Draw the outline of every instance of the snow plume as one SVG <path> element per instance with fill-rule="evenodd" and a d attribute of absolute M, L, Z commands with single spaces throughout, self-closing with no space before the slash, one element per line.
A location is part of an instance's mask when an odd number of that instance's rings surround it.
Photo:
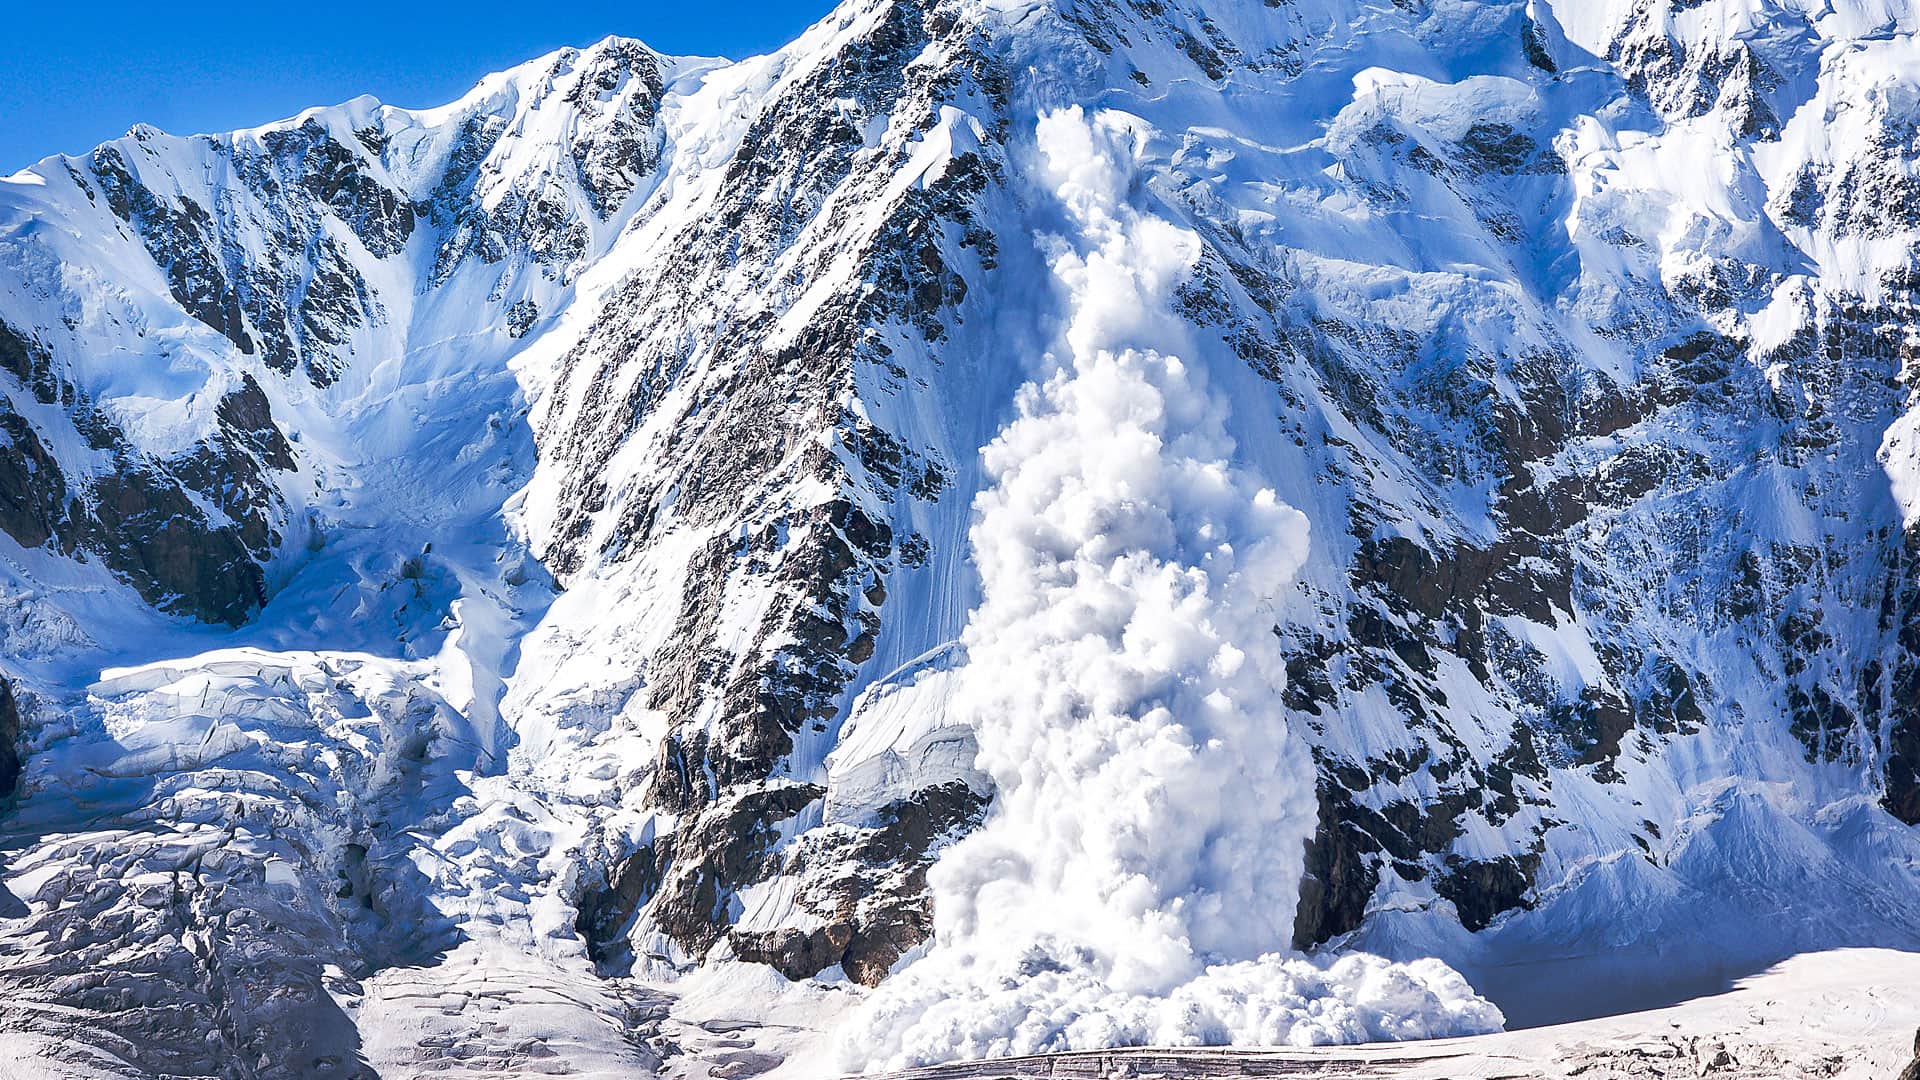
<path fill-rule="evenodd" d="M 1135 1044 L 1298 1044 L 1434 1036 L 1497 1028 L 1500 1014 L 1437 960 L 1402 966 L 1356 954 L 1327 965 L 1287 955 L 1306 843 L 1315 823 L 1314 770 L 1307 747 L 1291 735 L 1279 703 L 1284 674 L 1268 606 L 1306 558 L 1307 520 L 1233 466 L 1226 403 L 1175 351 L 1192 351 L 1167 300 L 1200 251 L 1195 235 L 1135 207 L 1129 197 L 1141 121 L 1112 111 L 1088 117 L 1078 107 L 1044 116 L 1037 131 L 1044 179 L 1063 207 L 1070 236 L 1043 238 L 1069 307 L 1064 359 L 1043 383 L 1022 389 L 1016 418 L 984 452 L 993 486 L 979 497 L 972 537 L 984 595 L 963 637 L 969 656 L 957 702 L 978 733 L 979 763 L 998 789 L 990 818 L 931 869 L 936 938 L 926 955 L 882 986 L 841 1031 L 842 1062 L 852 1068 L 894 1068 L 965 1058 Z"/>

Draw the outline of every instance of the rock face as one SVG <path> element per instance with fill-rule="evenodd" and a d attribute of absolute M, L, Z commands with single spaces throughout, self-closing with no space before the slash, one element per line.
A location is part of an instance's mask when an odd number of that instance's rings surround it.
<path fill-rule="evenodd" d="M 19 706 L 11 687 L 4 679 L 0 679 L 0 799 L 12 795 L 18 780 L 21 767 L 19 744 L 21 725 Z"/>
<path fill-rule="evenodd" d="M 150 129 L 0 181 L 0 790 L 20 789 L 3 829 L 11 906 L 0 912 L 0 1028 L 155 1071 L 382 1069 L 393 1033 L 363 1030 L 363 1002 L 413 1001 L 502 949 L 576 991 L 537 1022 L 609 1070 L 660 1057 L 662 1046 L 578 1034 L 624 1027 L 626 982 L 741 959 L 796 979 L 878 984 L 931 933 L 927 871 L 992 809 L 967 720 L 948 706 L 976 584 L 968 528 L 988 446 L 1060 335 L 1035 121 L 1068 106 L 1130 117 L 1140 205 L 1198 237 L 1195 269 L 1176 288 L 1192 365 L 1229 396 L 1236 459 L 1312 522 L 1309 563 L 1270 609 L 1288 658 L 1282 704 L 1316 757 L 1318 818 L 1291 944 L 1436 955 L 1497 981 L 1519 961 L 1696 943 L 1737 965 L 1806 945 L 1911 945 L 1920 853 L 1920 414 L 1913 401 L 1920 88 L 1909 5 L 1523 2 L 851 0 L 784 51 L 736 64 L 665 57 L 620 38 L 529 62 L 437 111 L 355 101 L 237 134 L 179 139 Z M 486 1060 L 519 1060 L 504 1033 L 459 1029 Z"/>
<path fill-rule="evenodd" d="M 43 346 L 0 323 L 0 361 L 33 396 L 22 414 L 10 399 L 0 423 L 10 441 L 0 465 L 5 507 L 0 527 L 24 548 L 51 547 L 65 555 L 97 556 L 159 609 L 236 626 L 247 620 L 264 601 L 265 585 L 261 564 L 271 558 L 281 541 L 275 520 L 281 512 L 270 472 L 296 467 L 260 386 L 247 374 L 214 408 L 218 429 L 192 451 L 158 458 L 142 451 L 110 417 L 94 409 L 69 383 L 52 374 L 53 359 Z M 31 417 L 36 412 L 51 426 L 50 440 L 83 439 L 104 470 L 70 492 L 66 474 Z"/>

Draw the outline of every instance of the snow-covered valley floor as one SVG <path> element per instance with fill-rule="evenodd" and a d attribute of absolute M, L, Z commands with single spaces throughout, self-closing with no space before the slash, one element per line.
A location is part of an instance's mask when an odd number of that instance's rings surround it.
<path fill-rule="evenodd" d="M 1686 1077 L 1762 1080 L 1812 1078 L 1894 1080 L 1915 1057 L 1916 1028 L 1920 1026 L 1920 953 L 1872 949 L 1847 949 L 1801 955 L 1736 983 L 1732 990 L 1659 1008 L 1490 1035 L 1422 1042 L 1270 1052 L 1209 1049 L 1134 1049 L 959 1064 L 890 1074 L 890 1080 L 1025 1080 L 1032 1077 L 1166 1078 L 1300 1076 L 1444 1080 L 1581 1077 L 1585 1080 Z"/>

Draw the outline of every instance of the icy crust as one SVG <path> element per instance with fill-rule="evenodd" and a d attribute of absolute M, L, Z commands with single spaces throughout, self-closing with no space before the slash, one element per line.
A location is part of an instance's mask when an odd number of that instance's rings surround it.
<path fill-rule="evenodd" d="M 553 886 L 566 880 L 577 827 L 501 778 L 474 774 L 483 741 L 430 685 L 440 681 L 433 662 L 400 663 L 363 654 L 280 652 L 245 647 L 103 672 L 73 716 L 97 721 L 106 739 L 69 738 L 36 755 L 18 825 L 45 830 L 27 845 L 15 833 L 4 885 L 26 908 L 4 933 L 11 953 L 0 974 L 43 982 L 8 996 L 9 1026 L 22 1035 L 71 1039 L 77 1049 L 40 1052 L 77 1070 L 82 1047 L 106 1034 L 118 1075 L 214 1074 L 235 1060 L 270 1061 L 262 1076 L 416 1075 L 457 1066 L 519 1071 L 563 1059 L 573 1075 L 615 1077 L 652 1073 L 662 1056 L 645 1042 L 666 1018 L 665 998 L 609 985 L 594 974 L 572 927 L 573 912 Z M 68 799 L 92 813 L 79 830 L 58 815 Z M 85 966 L 112 956 L 96 987 Z M 38 948 L 45 934 L 61 935 L 66 949 Z"/>
<path fill-rule="evenodd" d="M 956 642 L 931 651 L 869 687 L 852 703 L 841 737 L 826 762 L 827 780 L 821 817 L 826 824 L 859 823 L 927 787 L 957 782 L 982 793 L 992 792 L 992 781 L 979 770 L 976 734 L 953 707 L 965 669 L 965 650 Z"/>
<path fill-rule="evenodd" d="M 843 1063 L 852 1068 L 893 1069 L 959 1058 L 1126 1045 L 1284 1045 L 1470 1033 L 1498 1029 L 1501 1014 L 1438 960 L 1406 967 L 1358 955 L 1327 965 L 1287 957 L 1306 843 L 1316 824 L 1312 758 L 1277 706 L 1286 676 L 1271 626 L 1271 605 L 1308 554 L 1307 520 L 1237 468 L 1225 421 L 1228 404 L 1172 352 L 1191 343 L 1168 303 L 1198 255 L 1198 238 L 1133 202 L 1135 150 L 1151 136 L 1141 119 L 1111 110 L 1087 116 L 1078 106 L 1042 116 L 1036 132 L 1040 180 L 1061 205 L 1066 232 L 1041 238 L 1065 303 L 1064 358 L 1049 377 L 1020 391 L 1017 417 L 984 452 L 991 485 L 976 500 L 972 542 L 984 594 L 963 635 L 968 651 L 953 707 L 972 726 L 996 799 L 984 825 L 948 850 L 930 872 L 936 935 L 925 956 L 884 984 L 839 1034 Z"/>

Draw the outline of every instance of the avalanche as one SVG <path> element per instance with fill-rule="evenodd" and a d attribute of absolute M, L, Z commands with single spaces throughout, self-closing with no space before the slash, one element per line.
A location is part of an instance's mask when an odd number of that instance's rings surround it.
<path fill-rule="evenodd" d="M 1222 420 L 1228 404 L 1173 352 L 1187 345 L 1187 327 L 1168 310 L 1169 294 L 1199 254 L 1196 236 L 1130 204 L 1138 118 L 1071 108 L 1042 116 L 1036 134 L 1040 179 L 1060 202 L 1070 235 L 1041 238 L 1066 301 L 1065 364 L 1019 393 L 1018 416 L 983 453 L 993 485 L 978 496 L 972 540 L 984 596 L 962 635 L 968 652 L 955 707 L 973 731 L 996 797 L 987 822 L 948 851 L 929 873 L 936 925 L 929 953 L 887 982 L 839 1036 L 848 1067 L 899 1068 L 965 1058 L 1130 1045 L 1292 1045 L 1438 1036 L 1498 1029 L 1500 1014 L 1437 960 L 1403 967 L 1359 955 L 1320 965 L 1286 956 L 1314 807 L 1312 760 L 1277 708 L 1285 670 L 1271 627 L 1273 602 L 1306 557 L 1308 522 L 1236 468 Z"/>
<path fill-rule="evenodd" d="M 0 182 L 0 780 L 0 1053 L 55 1075 L 791 1075 L 1120 1042 L 1306 1044 L 1517 1028 L 1721 991 L 1797 952 L 1920 948 L 1920 421 L 1914 403 L 1920 214 L 1920 16 L 1903 0 L 1290 0 L 848 0 L 788 47 L 742 61 L 665 57 L 621 38 L 528 61 L 438 110 L 354 100 L 241 132 L 181 138 L 143 126 L 83 156 L 49 158 Z M 1688 1071 L 1716 1060 L 1703 1043 L 1673 1051 Z M 1521 1030 L 1478 1045 L 1538 1048 Z"/>

